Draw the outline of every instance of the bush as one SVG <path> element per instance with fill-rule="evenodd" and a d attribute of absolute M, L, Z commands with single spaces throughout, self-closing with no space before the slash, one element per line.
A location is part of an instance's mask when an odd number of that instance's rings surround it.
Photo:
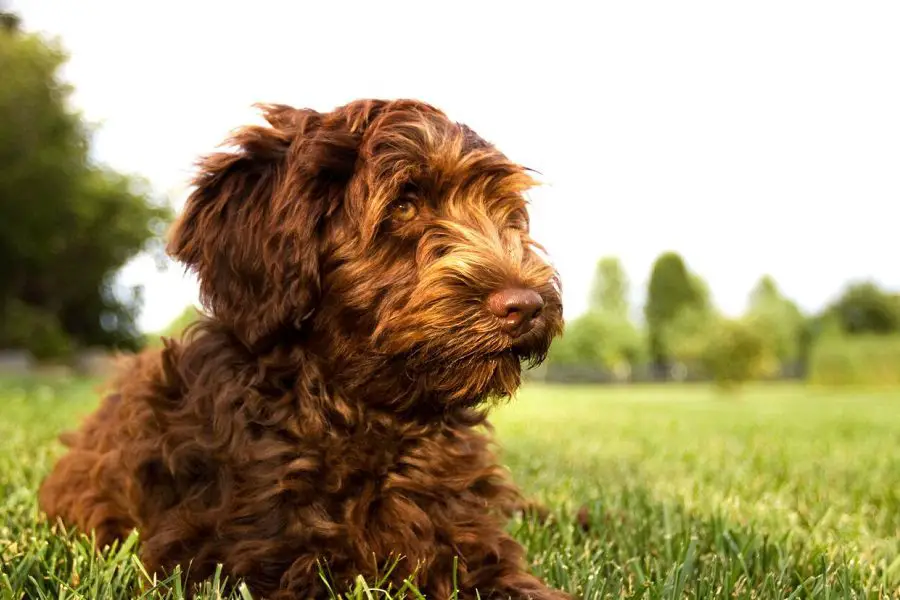
<path fill-rule="evenodd" d="M 772 357 L 767 350 L 766 339 L 745 320 L 723 319 L 717 320 L 710 329 L 709 335 L 700 355 L 700 362 L 719 387 L 732 388 L 742 383 L 762 376 L 768 368 Z"/>
<path fill-rule="evenodd" d="M 857 336 L 824 336 L 817 341 L 811 351 L 808 381 L 813 384 L 831 386 L 860 385 L 900 385 L 900 336 L 881 336 L 877 335 Z"/>

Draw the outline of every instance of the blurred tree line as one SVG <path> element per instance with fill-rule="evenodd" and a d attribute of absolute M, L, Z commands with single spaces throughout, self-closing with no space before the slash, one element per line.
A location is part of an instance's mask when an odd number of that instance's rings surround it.
<path fill-rule="evenodd" d="M 69 106 L 70 87 L 61 80 L 59 73 L 68 58 L 58 45 L 23 30 L 16 15 L 0 10 L 0 159 L 0 348 L 26 349 L 40 359 L 63 358 L 82 347 L 136 349 L 142 342 L 134 321 L 140 308 L 140 289 L 115 290 L 114 276 L 130 258 L 160 242 L 159 234 L 171 217 L 166 205 L 152 201 L 146 182 L 96 163 L 90 156 L 90 126 Z"/>
<path fill-rule="evenodd" d="M 39 359 L 60 359 L 85 346 L 134 350 L 145 343 L 134 322 L 141 306 L 140 289 L 115 290 L 115 276 L 126 262 L 142 251 L 161 251 L 161 234 L 172 216 L 166 203 L 154 202 L 145 182 L 96 163 L 90 156 L 91 128 L 68 103 L 71 90 L 58 75 L 68 56 L 55 44 L 22 30 L 18 17 L 0 8 L 0 247 L 0 349 L 27 349 Z M 707 285 L 675 252 L 661 254 L 652 268 L 642 315 L 631 315 L 629 278 L 615 256 L 598 261 L 586 313 L 568 323 L 565 335 L 552 346 L 548 367 L 585 367 L 610 372 L 615 380 L 630 380 L 635 369 L 650 369 L 653 379 L 678 379 L 695 372 L 729 387 L 749 379 L 778 376 L 792 370 L 824 383 L 900 382 L 900 299 L 869 282 L 855 283 L 820 314 L 806 316 L 766 275 L 751 292 L 746 313 L 736 319 L 723 316 L 712 303 Z M 190 306 L 165 333 L 173 336 L 198 315 Z"/>
<path fill-rule="evenodd" d="M 727 388 L 752 379 L 792 376 L 823 383 L 900 383 L 900 295 L 892 294 L 869 281 L 850 283 L 839 297 L 818 314 L 808 315 L 782 293 L 772 276 L 763 276 L 751 292 L 745 313 L 737 318 L 726 317 L 712 304 L 708 288 L 702 278 L 689 270 L 683 258 L 673 251 L 660 254 L 652 268 L 640 325 L 629 313 L 629 281 L 618 259 L 604 256 L 598 263 L 586 313 L 568 323 L 564 336 L 553 345 L 548 362 L 550 368 L 565 371 L 565 367 L 589 367 L 610 373 L 613 379 L 628 380 L 634 368 L 649 367 L 648 380 L 684 379 L 689 374 L 710 379 Z"/>

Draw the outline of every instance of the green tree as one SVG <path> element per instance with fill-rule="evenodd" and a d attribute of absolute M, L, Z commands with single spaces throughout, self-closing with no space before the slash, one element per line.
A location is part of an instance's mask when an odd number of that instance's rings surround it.
<path fill-rule="evenodd" d="M 150 200 L 147 184 L 89 160 L 89 128 L 78 114 L 68 107 L 71 88 L 61 81 L 58 72 L 68 58 L 58 46 L 21 30 L 14 17 L 3 17 L 0 29 L 0 70 L 4 81 L 0 91 L 0 231 L 0 347 L 27 347 L 42 356 L 60 355 L 74 347 L 95 345 L 131 349 L 140 345 L 135 319 L 140 307 L 140 289 L 116 290 L 115 275 L 132 256 L 151 247 L 171 215 L 169 209 Z"/>
<path fill-rule="evenodd" d="M 589 299 L 589 307 L 585 314 L 567 323 L 565 335 L 555 343 L 551 355 L 551 364 L 588 365 L 621 373 L 629 371 L 632 365 L 641 358 L 643 347 L 640 333 L 628 314 L 628 278 L 617 257 L 605 257 L 598 261 Z"/>
<path fill-rule="evenodd" d="M 703 311 L 712 311 L 712 306 L 711 293 L 707 282 L 698 274 L 690 272 L 689 275 L 690 284 L 693 291 L 693 302 L 689 305 L 693 308 Z"/>
<path fill-rule="evenodd" d="M 608 256 L 599 260 L 596 267 L 589 303 L 590 310 L 597 312 L 602 311 L 628 320 L 629 304 L 628 299 L 630 283 L 620 260 L 613 256 Z"/>
<path fill-rule="evenodd" d="M 796 304 L 782 294 L 775 281 L 771 276 L 765 274 L 751 291 L 746 317 L 747 324 L 753 327 L 764 340 L 767 349 L 782 365 L 802 359 L 803 341 L 805 322 L 805 317 Z"/>
<path fill-rule="evenodd" d="M 652 269 L 644 312 L 648 330 L 650 355 L 659 366 L 668 366 L 673 357 L 666 341 L 672 339 L 672 332 L 667 332 L 682 312 L 686 310 L 697 312 L 689 318 L 694 322 L 709 309 L 709 295 L 705 283 L 696 275 L 689 272 L 681 256 L 673 252 L 665 252 L 657 258 Z"/>
<path fill-rule="evenodd" d="M 565 334 L 555 342 L 551 354 L 551 363 L 556 364 L 591 366 L 611 370 L 618 370 L 630 367 L 640 356 L 642 346 L 640 334 L 631 322 L 602 311 L 589 311 L 567 324 Z"/>
<path fill-rule="evenodd" d="M 0 28 L 9 32 L 18 31 L 20 26 L 20 20 L 18 16 L 12 13 L 0 9 Z"/>
<path fill-rule="evenodd" d="M 850 335 L 873 334 L 891 334 L 900 332 L 900 314 L 895 297 L 872 282 L 867 281 L 849 284 L 838 299 L 825 310 L 826 314 L 835 319 L 839 324 L 843 332 Z"/>
<path fill-rule="evenodd" d="M 700 365 L 703 353 L 709 340 L 712 330 L 717 324 L 719 316 L 707 307 L 687 305 L 680 309 L 674 318 L 665 322 L 660 329 L 660 341 L 668 361 L 674 361 L 686 367 L 696 367 Z"/>

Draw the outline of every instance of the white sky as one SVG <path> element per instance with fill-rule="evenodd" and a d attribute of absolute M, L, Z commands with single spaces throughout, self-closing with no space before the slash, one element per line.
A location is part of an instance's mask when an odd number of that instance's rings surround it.
<path fill-rule="evenodd" d="M 231 128 L 256 119 L 251 103 L 268 100 L 325 110 L 359 97 L 415 97 L 435 104 L 497 144 L 508 156 L 540 171 L 547 186 L 532 195 L 535 236 L 544 242 L 562 273 L 567 316 L 583 311 L 595 261 L 604 254 L 621 257 L 640 302 L 654 257 L 673 248 L 709 282 L 716 303 L 728 313 L 739 314 L 758 276 L 769 272 L 804 309 L 818 309 L 849 280 L 871 278 L 900 290 L 900 3 L 895 1 L 607 2 L 592 6 L 560 2 L 437 2 L 379 3 L 276 2 L 234 3 L 191 0 L 140 3 L 111 0 L 19 0 L 11 3 L 28 28 L 59 37 L 72 56 L 65 75 L 76 87 L 75 101 L 89 119 L 102 124 L 95 146 L 96 157 L 118 168 L 144 175 L 179 208 L 195 157 L 213 149 Z M 126 268 L 122 281 L 145 284 L 146 305 L 140 323 L 147 330 L 159 329 L 196 298 L 196 285 L 176 266 L 159 274 L 150 260 L 138 259 Z"/>

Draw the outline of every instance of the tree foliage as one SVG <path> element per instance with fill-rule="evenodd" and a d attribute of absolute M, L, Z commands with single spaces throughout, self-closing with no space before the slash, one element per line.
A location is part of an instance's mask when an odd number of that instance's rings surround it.
<path fill-rule="evenodd" d="M 649 283 L 644 313 L 648 329 L 649 350 L 653 359 L 657 364 L 666 365 L 674 358 L 672 347 L 673 334 L 672 329 L 681 330 L 684 326 L 678 320 L 688 320 L 692 325 L 705 316 L 710 307 L 708 289 L 700 277 L 689 272 L 681 256 L 673 252 L 668 252 L 659 256 L 653 266 Z"/>
<path fill-rule="evenodd" d="M 636 362 L 642 353 L 642 340 L 640 334 L 631 322 L 602 311 L 589 311 L 567 324 L 565 335 L 554 343 L 552 361 L 556 364 L 579 365 L 590 365 L 600 368 L 612 370 L 630 366 Z"/>
<path fill-rule="evenodd" d="M 16 14 L 0 9 L 0 29 L 10 32 L 18 31 L 20 26 L 20 18 Z"/>
<path fill-rule="evenodd" d="M 848 285 L 842 294 L 825 312 L 837 322 L 843 332 L 849 335 L 875 334 L 880 335 L 891 334 L 900 332 L 900 310 L 896 297 L 882 289 L 873 282 L 866 281 Z"/>
<path fill-rule="evenodd" d="M 139 290 L 117 290 L 114 276 L 129 259 L 149 246 L 170 216 L 169 210 L 152 202 L 145 183 L 92 162 L 89 155 L 90 132 L 80 115 L 69 108 L 70 87 L 61 80 L 58 72 L 68 57 L 59 47 L 37 36 L 22 32 L 11 16 L 0 29 L 0 70 L 4 81 L 0 91 L 0 231 L 0 347 L 25 347 L 44 357 L 58 356 L 77 346 L 137 347 L 140 339 L 134 323 L 140 306 Z"/>
<path fill-rule="evenodd" d="M 629 316 L 628 289 L 628 278 L 619 260 L 615 257 L 605 257 L 598 261 L 589 299 L 589 307 L 585 314 L 567 323 L 565 335 L 555 343 L 551 355 L 551 362 L 555 364 L 590 366 L 620 372 L 627 370 L 642 357 L 644 348 L 641 334 Z"/>
<path fill-rule="evenodd" d="M 685 366 L 698 366 L 703 353 L 718 318 L 717 314 L 707 307 L 686 305 L 672 319 L 664 322 L 659 331 L 660 339 L 660 344 L 668 361 L 680 363 Z"/>
<path fill-rule="evenodd" d="M 766 275 L 762 277 L 751 292 L 746 316 L 749 325 L 753 327 L 763 339 L 768 350 L 781 364 L 797 361 L 801 359 L 805 321 L 805 317 L 796 304 L 784 296 L 771 276 Z"/>
<path fill-rule="evenodd" d="M 596 268 L 589 302 L 590 310 L 597 312 L 604 312 L 624 319 L 628 319 L 629 305 L 628 297 L 629 293 L 629 281 L 620 260 L 612 255 L 599 259 Z"/>

